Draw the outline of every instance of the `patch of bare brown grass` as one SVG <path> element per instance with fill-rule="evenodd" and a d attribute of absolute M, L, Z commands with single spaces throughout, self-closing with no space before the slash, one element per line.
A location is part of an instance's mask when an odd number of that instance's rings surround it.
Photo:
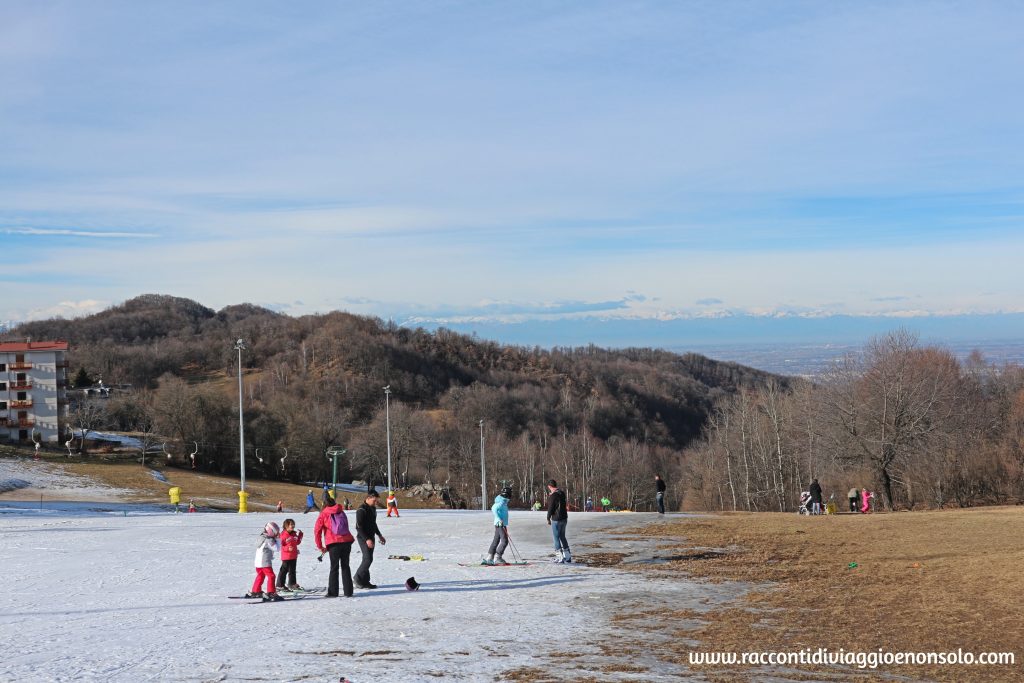
<path fill-rule="evenodd" d="M 634 530 L 639 535 L 679 540 L 677 557 L 665 564 L 633 567 L 634 571 L 683 574 L 711 581 L 738 580 L 763 584 L 764 588 L 750 593 L 742 602 L 705 614 L 669 613 L 662 623 L 698 619 L 698 628 L 680 629 L 679 637 L 699 640 L 704 651 L 796 651 L 804 648 L 855 651 L 926 652 L 1014 652 L 1020 658 L 1024 628 L 1024 508 L 998 508 L 894 514 L 805 517 L 789 514 L 734 514 L 674 522 Z M 1015 666 L 892 666 L 883 671 L 916 678 L 947 681 L 974 680 L 984 681 L 1023 680 L 1020 659 Z M 683 664 L 693 647 L 677 639 L 668 658 Z M 818 676 L 840 673 L 834 669 L 802 667 L 805 675 Z M 727 553 L 692 555 L 692 548 L 730 548 Z M 705 669 L 709 676 L 750 675 Z M 643 619 L 631 626 L 644 629 Z M 619 620 L 632 621 L 629 615 L 620 615 Z"/>

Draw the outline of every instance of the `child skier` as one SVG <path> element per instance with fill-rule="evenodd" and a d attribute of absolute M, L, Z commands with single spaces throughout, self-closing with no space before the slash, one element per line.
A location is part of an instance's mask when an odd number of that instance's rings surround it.
<path fill-rule="evenodd" d="M 399 512 L 397 505 L 397 500 L 394 491 L 389 491 L 386 501 L 387 513 L 386 517 L 391 517 L 393 511 L 395 516 L 396 517 L 400 517 Z"/>
<path fill-rule="evenodd" d="M 296 574 L 297 557 L 299 553 L 298 545 L 302 542 L 303 531 L 295 531 L 295 521 L 291 518 L 284 520 L 281 536 L 281 566 L 277 578 L 277 589 L 285 588 L 287 579 L 287 588 L 291 590 L 297 590 L 301 588 L 297 583 Z"/>
<path fill-rule="evenodd" d="M 506 486 L 495 499 L 491 509 L 494 517 L 493 523 L 494 533 L 487 557 L 481 563 L 485 565 L 509 565 L 503 558 L 503 554 L 508 544 L 508 536 L 507 529 L 509 521 L 508 505 L 510 501 L 512 493 L 511 487 Z"/>
<path fill-rule="evenodd" d="M 274 552 L 280 550 L 279 528 L 276 523 L 268 522 L 259 538 L 259 544 L 256 550 L 255 559 L 256 577 L 250 592 L 246 594 L 245 598 L 263 598 L 267 600 L 278 601 L 284 599 L 276 593 L 275 576 L 272 568 L 273 564 Z M 262 584 L 265 577 L 268 585 L 266 594 L 261 593 Z"/>

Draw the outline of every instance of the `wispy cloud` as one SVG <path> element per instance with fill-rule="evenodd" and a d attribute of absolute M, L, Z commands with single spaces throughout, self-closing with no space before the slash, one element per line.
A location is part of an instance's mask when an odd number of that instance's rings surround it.
<path fill-rule="evenodd" d="M 95 231 L 23 227 L 9 228 L 0 229 L 4 234 L 38 236 L 58 236 L 92 238 L 110 239 L 125 238 L 155 238 L 161 236 L 155 233 L 133 232 Z"/>

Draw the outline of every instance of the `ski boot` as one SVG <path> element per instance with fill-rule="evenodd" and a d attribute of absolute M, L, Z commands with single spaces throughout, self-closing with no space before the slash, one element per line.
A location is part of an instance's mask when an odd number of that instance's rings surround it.
<path fill-rule="evenodd" d="M 505 561 L 501 554 L 498 554 L 493 560 L 492 564 L 496 566 L 507 566 L 510 564 L 506 561 Z"/>
<path fill-rule="evenodd" d="M 263 598 L 263 593 L 258 591 L 254 592 L 249 592 L 245 594 L 244 598 L 251 599 L 259 599 Z"/>
<path fill-rule="evenodd" d="M 265 601 L 283 601 L 284 599 L 282 596 L 275 592 L 273 593 L 268 593 L 264 594 L 263 599 Z"/>
<path fill-rule="evenodd" d="M 572 560 L 570 550 L 566 548 L 562 550 L 563 556 L 563 563 L 567 564 L 572 563 Z"/>
<path fill-rule="evenodd" d="M 553 555 L 551 562 L 554 563 L 564 563 L 564 557 L 561 552 L 558 552 Z"/>
<path fill-rule="evenodd" d="M 495 557 L 493 554 L 489 554 L 487 557 L 481 560 L 481 565 L 490 566 L 495 565 L 494 558 Z"/>

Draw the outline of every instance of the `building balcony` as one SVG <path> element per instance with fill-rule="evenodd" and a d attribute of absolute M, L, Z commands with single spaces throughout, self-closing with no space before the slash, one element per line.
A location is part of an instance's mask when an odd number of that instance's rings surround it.
<path fill-rule="evenodd" d="M 32 389 L 32 384 L 27 382 L 14 382 L 9 385 L 10 390 L 28 390 Z"/>
<path fill-rule="evenodd" d="M 23 428 L 30 428 L 35 426 L 35 421 L 32 419 L 20 419 L 16 421 L 17 423 L 16 427 Z"/>
<path fill-rule="evenodd" d="M 16 362 L 8 365 L 10 370 L 28 370 L 33 368 L 33 364 L 25 362 Z"/>
<path fill-rule="evenodd" d="M 32 407 L 33 403 L 32 399 L 26 399 L 24 400 L 14 400 L 9 403 L 10 408 L 15 409 L 27 408 Z"/>

